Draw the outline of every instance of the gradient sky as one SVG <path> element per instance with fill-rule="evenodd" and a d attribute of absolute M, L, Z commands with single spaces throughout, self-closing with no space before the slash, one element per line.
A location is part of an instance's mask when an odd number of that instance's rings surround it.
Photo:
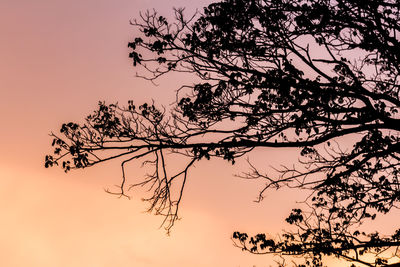
<path fill-rule="evenodd" d="M 128 22 L 140 12 L 153 7 L 167 16 L 171 14 L 172 7 L 187 7 L 188 14 L 210 1 L 180 0 L 167 1 L 153 0 L 68 0 L 1 0 L 0 5 L 0 150 L 0 238 L 0 266 L 49 266 L 135 266 L 142 267 L 165 266 L 270 266 L 274 258 L 247 254 L 234 247 L 230 237 L 233 231 L 268 232 L 273 236 L 285 228 L 284 219 L 297 200 L 302 200 L 301 193 L 285 191 L 271 191 L 262 203 L 253 202 L 263 185 L 263 181 L 247 181 L 234 177 L 246 165 L 242 162 L 233 167 L 228 163 L 220 161 L 198 163 L 190 176 L 180 211 L 183 219 L 177 223 L 169 237 L 159 228 L 162 218 L 143 213 L 147 206 L 140 201 L 140 192 L 134 192 L 131 200 L 117 198 L 104 192 L 104 188 L 111 188 L 120 181 L 121 175 L 118 162 L 65 174 L 61 169 L 44 169 L 43 162 L 45 154 L 51 152 L 49 131 L 57 131 L 63 122 L 79 121 L 96 107 L 98 100 L 125 103 L 129 98 L 138 103 L 162 98 L 165 104 L 174 101 L 174 91 L 177 87 L 176 79 L 162 78 L 157 87 L 136 77 L 128 55 L 127 43 L 134 37 L 135 30 Z M 260 150 L 253 154 L 254 161 L 267 167 L 291 162 L 297 157 L 291 150 Z M 397 226 L 395 219 L 387 225 Z"/>

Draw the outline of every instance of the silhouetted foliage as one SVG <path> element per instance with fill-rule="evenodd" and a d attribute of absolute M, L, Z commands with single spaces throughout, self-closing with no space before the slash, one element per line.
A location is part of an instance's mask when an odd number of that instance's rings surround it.
<path fill-rule="evenodd" d="M 277 177 L 265 175 L 250 164 L 250 171 L 242 176 L 249 179 L 264 179 L 267 185 L 260 195 L 261 200 L 266 189 L 286 186 L 310 191 L 310 196 L 306 201 L 309 210 L 294 209 L 287 219 L 288 223 L 297 227 L 297 231 L 283 234 L 280 240 L 275 240 L 262 233 L 250 238 L 246 233 L 234 232 L 233 237 L 235 245 L 252 253 L 302 256 L 305 260 L 304 266 L 322 266 L 322 257 L 331 255 L 370 266 L 382 266 L 388 262 L 382 253 L 390 248 L 396 249 L 391 256 L 398 255 L 397 248 L 400 244 L 400 229 L 390 236 L 360 232 L 357 227 L 363 222 L 389 212 L 400 200 L 399 164 L 400 148 L 399 135 L 400 127 L 398 111 L 400 107 L 400 2 L 396 0 L 226 0 L 210 5 L 187 20 L 182 9 L 175 10 L 175 19 L 171 22 L 154 12 L 142 13 L 141 20 L 131 22 L 143 33 L 129 44 L 133 65 L 141 68 L 141 77 L 152 80 L 171 72 L 193 73 L 200 82 L 183 86 L 177 90 L 177 100 L 172 110 L 159 109 L 153 104 L 144 104 L 136 107 L 131 100 L 126 107 L 100 102 L 99 107 L 83 124 L 69 123 L 62 125 L 61 136 L 53 134 L 54 155 L 46 155 L 46 167 L 61 164 L 65 170 L 88 167 L 110 160 L 121 160 L 123 176 L 119 194 L 126 195 L 127 188 L 124 165 L 136 159 L 155 168 L 142 182 L 132 186 L 149 186 L 149 210 L 165 216 L 165 227 L 169 231 L 177 219 L 179 205 L 190 167 L 197 161 L 204 159 L 223 158 L 231 163 L 258 147 L 301 147 L 300 164 L 295 168 L 283 168 Z M 187 163 L 178 173 L 168 173 L 165 161 L 170 152 L 187 157 Z M 353 141 L 352 147 L 341 148 L 341 137 L 349 136 Z M 364 256 L 373 253 L 373 259 Z"/>

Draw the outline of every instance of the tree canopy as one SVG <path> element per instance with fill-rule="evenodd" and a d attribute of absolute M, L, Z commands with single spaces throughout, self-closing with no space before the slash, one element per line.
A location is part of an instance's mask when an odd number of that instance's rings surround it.
<path fill-rule="evenodd" d="M 387 265 L 387 256 L 384 252 L 392 248 L 389 257 L 399 256 L 397 249 L 400 244 L 400 229 L 385 237 L 377 232 L 367 233 L 357 230 L 360 224 L 397 208 L 400 198 L 399 168 L 400 164 L 400 118 L 398 112 L 400 105 L 400 2 L 395 0 L 224 0 L 211 4 L 187 19 L 183 9 L 175 9 L 175 19 L 170 21 L 154 11 L 141 14 L 141 19 L 130 22 L 141 31 L 128 45 L 134 66 L 140 69 L 139 76 L 152 81 L 171 72 L 189 73 L 195 76 L 193 84 L 183 84 L 176 92 L 176 101 L 171 109 L 159 107 L 154 103 L 145 103 L 138 106 L 131 100 L 124 106 L 100 102 L 99 107 L 80 124 L 71 122 L 63 124 L 59 134 L 52 134 L 54 154 L 46 156 L 45 167 L 60 165 L 67 171 L 93 166 L 109 160 L 121 161 L 122 179 L 119 192 L 110 192 L 123 196 L 131 187 L 148 186 L 150 211 L 165 216 L 164 226 L 169 231 L 178 217 L 178 210 L 191 167 L 200 160 L 222 158 L 232 163 L 257 148 L 295 147 L 302 149 L 297 167 L 280 169 L 277 176 L 267 175 L 252 165 L 244 178 L 265 180 L 266 185 L 260 194 L 260 199 L 268 188 L 290 187 L 310 191 L 310 196 L 306 201 L 308 209 L 294 209 L 286 220 L 298 230 L 286 233 L 278 240 L 269 238 L 265 233 L 250 237 L 246 233 L 234 232 L 233 237 L 235 245 L 252 253 L 301 256 L 306 266 L 323 266 L 322 256 L 330 255 L 371 266 Z M 153 169 L 142 181 L 132 185 L 128 184 L 124 166 L 133 161 L 140 161 Z M 167 171 L 165 160 L 172 155 L 183 155 L 187 160 L 185 166 L 173 173 Z M 341 140 L 347 136 L 354 143 L 344 148 Z M 362 256 L 373 253 L 372 258 Z"/>

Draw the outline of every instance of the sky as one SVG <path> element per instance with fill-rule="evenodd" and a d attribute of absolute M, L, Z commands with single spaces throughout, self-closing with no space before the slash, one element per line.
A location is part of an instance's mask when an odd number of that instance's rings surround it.
<path fill-rule="evenodd" d="M 197 164 L 190 177 L 180 211 L 182 219 L 174 227 L 170 236 L 160 227 L 163 218 L 145 213 L 146 204 L 140 201 L 140 192 L 132 192 L 132 200 L 121 199 L 106 193 L 103 189 L 112 187 L 120 182 L 121 174 L 118 162 L 112 162 L 93 168 L 65 173 L 60 169 L 44 169 L 44 156 L 51 151 L 50 131 L 57 132 L 63 122 L 80 121 L 96 107 L 98 101 L 126 103 L 131 98 L 137 103 L 159 99 L 170 104 L 174 99 L 174 91 L 180 85 L 176 79 L 166 77 L 159 81 L 157 86 L 136 77 L 126 44 L 135 37 L 135 30 L 128 21 L 138 16 L 140 11 L 154 8 L 167 16 L 171 14 L 172 7 L 185 7 L 189 14 L 210 1 L 178 0 L 169 1 L 151 0 L 73 0 L 69 1 L 53 0 L 1 0 L 0 5 L 0 182 L 0 265 L 12 267 L 27 266 L 77 266 L 135 266 L 142 267 L 165 266 L 242 266 L 271 266 L 277 258 L 247 254 L 234 246 L 231 237 L 233 231 L 268 232 L 272 237 L 287 227 L 283 220 L 302 198 L 301 193 L 290 191 L 270 191 L 262 203 L 253 202 L 264 185 L 262 181 L 248 181 L 235 177 L 246 166 L 243 161 L 234 166 L 222 161 L 208 161 Z M 292 150 L 271 150 L 255 151 L 253 157 L 256 162 L 266 167 L 289 163 L 298 157 Z"/>

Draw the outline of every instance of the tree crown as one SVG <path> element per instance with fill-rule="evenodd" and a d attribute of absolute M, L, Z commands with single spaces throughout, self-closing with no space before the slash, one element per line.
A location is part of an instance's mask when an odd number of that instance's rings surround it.
<path fill-rule="evenodd" d="M 200 78 L 200 82 L 182 86 L 177 92 L 177 99 L 172 111 L 157 107 L 154 103 L 135 106 L 132 100 L 124 107 L 100 102 L 98 110 L 87 117 L 84 124 L 70 123 L 62 124 L 61 136 L 53 134 L 54 155 L 46 156 L 45 167 L 61 164 L 65 170 L 88 167 L 110 160 L 121 160 L 122 179 L 119 195 L 126 195 L 127 186 L 124 166 L 134 160 L 141 160 L 154 168 L 141 183 L 131 186 L 146 185 L 150 187 L 149 210 L 164 215 L 166 229 L 170 230 L 178 217 L 178 209 L 190 168 L 200 159 L 222 158 L 231 162 L 259 147 L 301 147 L 300 168 L 283 168 L 275 178 L 264 174 L 251 165 L 250 172 L 243 174 L 244 178 L 266 180 L 266 187 L 260 194 L 260 200 L 267 188 L 286 186 L 309 190 L 308 210 L 294 209 L 286 221 L 298 227 L 298 232 L 284 234 L 281 241 L 269 240 L 264 233 L 250 238 L 245 233 L 235 232 L 233 238 L 238 246 L 253 253 L 269 253 L 307 256 L 306 265 L 321 266 L 322 255 L 333 255 L 371 266 L 384 265 L 388 262 L 379 255 L 383 250 L 400 245 L 399 229 L 393 235 L 383 237 L 377 233 L 367 234 L 354 229 L 364 221 L 376 218 L 376 214 L 389 212 L 400 201 L 399 164 L 399 122 L 400 10 L 400 2 L 396 0 L 315 0 L 311 1 L 267 0 L 225 0 L 208 6 L 187 20 L 182 9 L 175 10 L 175 19 L 171 22 L 154 12 L 142 13 L 141 20 L 132 22 L 142 33 L 129 44 L 133 65 L 142 69 L 141 77 L 152 81 L 171 72 L 186 72 Z M 167 152 L 184 155 L 188 160 L 185 166 L 175 173 L 168 173 L 165 164 Z M 340 141 L 343 136 L 352 136 L 354 141 L 350 149 L 343 149 Z M 367 253 L 376 253 L 374 262 L 365 261 L 361 256 Z"/>

